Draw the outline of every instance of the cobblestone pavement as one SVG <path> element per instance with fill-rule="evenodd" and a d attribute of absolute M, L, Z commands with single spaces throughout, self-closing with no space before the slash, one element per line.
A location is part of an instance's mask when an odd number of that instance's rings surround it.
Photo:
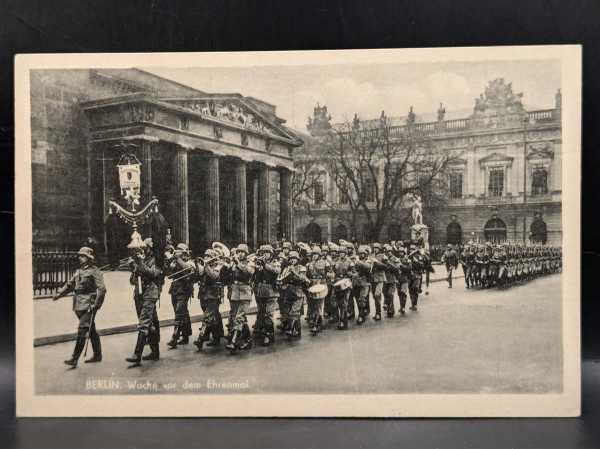
<path fill-rule="evenodd" d="M 432 284 L 429 296 L 422 295 L 418 311 L 377 322 L 369 320 L 362 326 L 352 325 L 349 331 L 327 330 L 313 338 L 304 324 L 302 340 L 289 342 L 282 337 L 270 348 L 256 347 L 244 353 L 230 355 L 224 348 L 208 349 L 199 354 L 192 344 L 169 351 L 165 345 L 171 329 L 162 328 L 161 361 L 143 363 L 142 368 L 128 369 L 124 358 L 132 353 L 136 337 L 133 333 L 103 337 L 104 361 L 93 365 L 81 363 L 76 370 L 67 370 L 62 361 L 70 355 L 73 346 L 71 342 L 35 348 L 36 391 L 40 394 L 128 394 L 152 392 L 194 394 L 219 393 L 293 393 L 534 393 L 561 391 L 562 350 L 561 329 L 561 275 L 554 275 L 505 290 L 465 290 L 462 279 L 456 281 L 452 290 L 443 282 Z"/>

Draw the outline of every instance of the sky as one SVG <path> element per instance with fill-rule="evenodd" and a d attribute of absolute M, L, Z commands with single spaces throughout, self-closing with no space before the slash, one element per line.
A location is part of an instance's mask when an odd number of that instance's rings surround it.
<path fill-rule="evenodd" d="M 361 119 L 372 119 L 378 117 L 383 109 L 387 116 L 405 116 L 411 104 L 418 118 L 420 113 L 434 117 L 441 101 L 450 115 L 450 111 L 471 111 L 476 97 L 483 92 L 488 81 L 502 77 L 513 85 L 513 92 L 523 92 L 523 102 L 528 109 L 545 109 L 554 107 L 554 96 L 560 85 L 560 62 L 553 60 L 517 61 L 417 63 L 365 65 L 365 64 L 273 66 L 163 68 L 155 67 L 142 67 L 143 69 L 209 93 L 239 93 L 245 96 L 252 96 L 273 104 L 277 107 L 277 115 L 287 120 L 287 125 L 305 133 L 307 120 L 316 104 L 326 105 L 334 123 L 350 120 L 356 112 Z"/>

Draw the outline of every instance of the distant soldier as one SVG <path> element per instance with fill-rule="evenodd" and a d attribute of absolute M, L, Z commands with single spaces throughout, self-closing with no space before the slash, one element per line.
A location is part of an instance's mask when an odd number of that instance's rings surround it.
<path fill-rule="evenodd" d="M 199 335 L 194 344 L 198 349 L 198 351 L 202 351 L 204 342 L 208 342 L 206 346 L 217 346 L 224 335 L 223 320 L 219 308 L 224 296 L 223 280 L 219 263 L 219 255 L 217 251 L 209 248 L 205 251 L 204 258 L 199 265 L 198 296 L 203 314 L 203 320 Z"/>
<path fill-rule="evenodd" d="M 448 244 L 446 249 L 442 255 L 441 262 L 445 265 L 447 272 L 447 276 L 448 288 L 452 288 L 453 272 L 458 266 L 458 256 L 452 245 Z"/>
<path fill-rule="evenodd" d="M 95 257 L 92 249 L 88 247 L 82 247 L 78 252 L 78 258 L 80 267 L 69 281 L 52 297 L 56 300 L 73 291 L 73 310 L 79 320 L 76 343 L 72 356 L 63 363 L 75 368 L 84 347 L 88 334 L 92 345 L 93 356 L 84 363 L 93 363 L 102 361 L 102 355 L 100 338 L 96 330 L 95 319 L 97 312 L 102 306 L 106 292 L 103 275 L 94 262 Z"/>
<path fill-rule="evenodd" d="M 148 342 L 152 352 L 142 360 L 159 360 L 159 324 L 156 309 L 156 303 L 159 298 L 160 288 L 162 284 L 163 274 L 156 264 L 153 252 L 153 243 L 151 237 L 143 240 L 143 247 L 133 255 L 131 265 L 132 273 L 130 281 L 134 286 L 134 294 L 136 309 L 138 316 L 138 336 L 133 355 L 125 360 L 132 363 L 132 367 L 141 366 L 143 348 Z"/>
<path fill-rule="evenodd" d="M 412 270 L 412 264 L 410 259 L 407 254 L 406 248 L 403 246 L 399 246 L 397 250 L 398 252 L 398 260 L 397 265 L 399 269 L 399 274 L 397 278 L 397 288 L 399 299 L 401 316 L 405 314 L 405 310 L 407 299 L 409 295 L 409 286 L 411 282 Z"/>

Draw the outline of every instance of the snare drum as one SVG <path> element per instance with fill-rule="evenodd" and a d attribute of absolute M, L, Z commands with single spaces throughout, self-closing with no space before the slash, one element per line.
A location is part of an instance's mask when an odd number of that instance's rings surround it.
<path fill-rule="evenodd" d="M 338 289 L 343 291 L 344 290 L 350 289 L 352 286 L 352 281 L 348 278 L 343 278 L 334 283 L 334 287 Z"/>
<path fill-rule="evenodd" d="M 327 296 L 328 290 L 327 285 L 323 284 L 317 284 L 312 286 L 308 289 L 308 292 L 311 299 L 323 299 Z"/>

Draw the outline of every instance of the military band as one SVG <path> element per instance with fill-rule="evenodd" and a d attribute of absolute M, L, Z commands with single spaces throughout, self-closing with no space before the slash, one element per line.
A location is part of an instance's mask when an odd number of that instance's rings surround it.
<path fill-rule="evenodd" d="M 198 297 L 203 314 L 198 337 L 194 343 L 200 353 L 205 346 L 218 346 L 222 337 L 227 339 L 226 347 L 232 353 L 251 349 L 255 340 L 267 347 L 275 341 L 274 313 L 279 308 L 280 329 L 290 340 L 302 338 L 301 315 L 306 304 L 308 328 L 314 337 L 331 324 L 339 330 L 347 330 L 356 315 L 356 325 L 362 325 L 370 316 L 370 302 L 373 297 L 375 322 L 382 320 L 382 305 L 388 319 L 396 314 L 395 297 L 399 299 L 399 313 L 405 316 L 408 297 L 411 311 L 416 311 L 423 288 L 423 277 L 434 271 L 426 249 L 416 241 L 364 244 L 358 245 L 342 240 L 321 245 L 300 243 L 264 244 L 253 254 L 244 242 L 231 250 L 217 241 L 199 257 L 195 258 L 185 243 L 167 246 L 162 265 L 158 263 L 152 238 L 147 238 L 131 251 L 130 257 L 120 262 L 131 271 L 130 282 L 133 287 L 133 301 L 138 319 L 138 333 L 133 355 L 125 359 L 132 367 L 140 366 L 143 360 L 160 360 L 160 326 L 156 309 L 166 275 L 171 281 L 169 292 L 174 313 L 174 330 L 167 346 L 172 349 L 188 343 L 193 333 L 188 305 L 197 284 Z M 470 242 L 463 246 L 448 245 L 441 258 L 441 263 L 446 266 L 448 287 L 452 288 L 453 273 L 460 264 L 463 270 L 466 288 L 506 288 L 529 281 L 537 277 L 562 272 L 562 252 L 560 247 L 512 243 Z M 73 309 L 79 321 L 76 341 L 72 356 L 64 363 L 75 368 L 88 338 L 92 345 L 93 355 L 87 362 L 100 362 L 102 358 L 100 338 L 95 325 L 95 316 L 102 305 L 106 294 L 102 271 L 96 266 L 93 248 L 82 247 L 78 253 L 80 266 L 73 277 L 53 296 L 55 300 L 73 291 Z M 252 333 L 248 324 L 247 313 L 253 298 L 257 306 L 256 319 Z M 226 295 L 230 303 L 226 335 L 220 309 Z M 150 346 L 150 353 L 143 357 L 145 345 Z"/>

